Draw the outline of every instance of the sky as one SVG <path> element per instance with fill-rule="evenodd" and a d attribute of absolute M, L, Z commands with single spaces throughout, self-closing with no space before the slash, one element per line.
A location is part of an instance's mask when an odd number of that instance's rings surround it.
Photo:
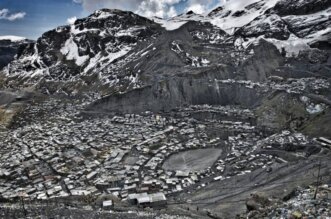
<path fill-rule="evenodd" d="M 149 17 L 156 16 L 166 18 L 172 17 L 191 10 L 197 13 L 205 13 L 220 5 L 222 0 L 0 0 L 0 36 L 5 35 L 12 35 L 25 37 L 29 39 L 36 39 L 42 35 L 42 33 L 62 25 L 65 25 L 72 22 L 77 18 L 86 17 L 94 11 L 101 8 L 113 8 L 132 11 L 143 16 Z"/>

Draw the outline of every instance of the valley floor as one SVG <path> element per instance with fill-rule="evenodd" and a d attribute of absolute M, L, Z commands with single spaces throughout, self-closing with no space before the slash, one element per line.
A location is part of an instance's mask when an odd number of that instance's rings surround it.
<path fill-rule="evenodd" d="M 233 106 L 210 106 L 206 105 L 183 108 L 160 114 L 146 112 L 140 115 L 130 114 L 119 116 L 104 114 L 89 114 L 81 113 L 85 106 L 89 103 L 89 99 L 75 99 L 52 97 L 29 104 L 25 110 L 16 115 L 10 127 L 0 132 L 1 144 L 0 185 L 2 215 L 24 219 L 23 203 L 26 214 L 39 215 L 71 215 L 71 219 L 86 215 L 90 218 L 130 218 L 131 214 L 136 215 L 150 213 L 141 218 L 178 218 L 164 214 L 185 215 L 192 218 L 232 218 L 245 213 L 247 209 L 246 203 L 254 193 L 266 198 L 271 202 L 276 203 L 299 186 L 306 187 L 315 183 L 319 165 L 321 161 L 320 175 L 323 183 L 330 183 L 330 150 L 329 146 L 298 132 L 286 131 L 276 132 L 263 130 L 256 125 L 256 116 L 254 111 Z M 112 201 L 110 208 L 104 206 L 105 201 Z M 201 161 L 206 165 L 200 166 Z M 109 209 L 116 213 L 109 213 Z M 328 210 L 325 215 L 331 214 Z"/>

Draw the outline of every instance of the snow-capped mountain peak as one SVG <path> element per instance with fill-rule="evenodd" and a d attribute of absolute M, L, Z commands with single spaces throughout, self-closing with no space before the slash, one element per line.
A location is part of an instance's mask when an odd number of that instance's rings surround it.
<path fill-rule="evenodd" d="M 73 24 L 59 27 L 43 34 L 38 40 L 34 46 L 26 48 L 17 60 L 5 70 L 6 75 L 17 76 L 21 78 L 31 77 L 36 78 L 43 77 L 49 80 L 76 80 L 75 78 L 85 75 L 103 72 L 110 72 L 111 63 L 129 52 L 139 41 L 143 41 L 157 33 L 161 28 L 159 25 L 146 18 L 142 17 L 131 12 L 109 9 L 102 9 L 97 11 L 85 18 L 76 20 Z"/>
<path fill-rule="evenodd" d="M 0 40 L 8 40 L 12 42 L 17 42 L 26 40 L 26 38 L 24 37 L 9 35 L 5 35 L 7 36 L 0 36 Z"/>
<path fill-rule="evenodd" d="M 141 86 L 139 79 L 143 79 L 147 84 L 164 74 L 176 74 L 182 71 L 186 72 L 188 68 L 207 68 L 220 65 L 229 65 L 241 63 L 253 55 L 255 51 L 249 50 L 252 45 L 258 45 L 260 41 L 266 41 L 276 46 L 280 52 L 285 53 L 289 57 L 311 48 L 317 48 L 326 49 L 330 48 L 331 28 L 331 10 L 329 1 L 323 0 L 294 0 L 290 2 L 282 0 L 232 0 L 217 8 L 208 14 L 202 15 L 190 12 L 168 19 L 156 18 L 146 18 L 130 12 L 110 9 L 99 9 L 86 18 L 78 19 L 70 25 L 62 26 L 47 32 L 34 44 L 29 44 L 19 53 L 17 57 L 4 71 L 6 77 L 13 78 L 17 81 L 24 80 L 36 85 L 41 80 L 61 82 L 65 81 L 74 83 L 78 81 L 85 85 L 98 81 L 103 86 L 118 87 L 120 83 L 124 91 Z M 288 8 L 293 9 L 291 14 Z M 219 54 L 227 54 L 225 57 Z"/>

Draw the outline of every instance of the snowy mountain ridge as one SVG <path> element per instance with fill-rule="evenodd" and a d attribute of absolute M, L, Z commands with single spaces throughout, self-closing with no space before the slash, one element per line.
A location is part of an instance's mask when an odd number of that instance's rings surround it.
<path fill-rule="evenodd" d="M 168 30 L 174 30 L 174 26 L 178 28 L 189 21 L 194 21 L 209 22 L 225 31 L 230 35 L 243 35 L 249 42 L 257 41 L 263 38 L 274 44 L 281 50 L 283 48 L 287 51 L 289 56 L 294 55 L 298 55 L 299 52 L 308 48 L 310 44 L 313 44 L 319 41 L 327 41 L 331 33 L 330 26 L 331 8 L 331 4 L 326 1 L 315 1 L 321 3 L 324 10 L 317 11 L 313 10 L 312 13 L 306 14 L 291 15 L 291 12 L 286 11 L 288 7 L 292 7 L 293 11 L 292 13 L 297 14 L 296 9 L 307 8 L 307 1 L 310 5 L 312 1 L 298 0 L 294 1 L 289 5 L 287 1 L 275 0 L 234 0 L 232 1 L 227 1 L 224 5 L 213 10 L 207 15 L 200 15 L 193 12 L 189 12 L 167 20 L 163 20 L 152 18 L 155 22 L 159 23 Z M 322 25 L 314 30 L 315 25 Z"/>
<path fill-rule="evenodd" d="M 201 71 L 201 68 L 212 68 L 221 65 L 232 65 L 232 63 L 241 63 L 254 55 L 253 47 L 262 40 L 274 44 L 281 53 L 285 52 L 287 57 L 298 56 L 300 52 L 314 48 L 329 50 L 331 37 L 330 22 L 331 10 L 329 1 L 296 0 L 291 2 L 282 0 L 233 0 L 227 2 L 222 6 L 205 15 L 199 15 L 191 12 L 166 20 L 159 18 L 145 18 L 130 12 L 108 9 L 102 9 L 95 12 L 86 18 L 76 20 L 73 24 L 56 28 L 43 34 L 35 44 L 31 44 L 18 54 L 17 58 L 9 65 L 3 71 L 9 83 L 19 83 L 24 86 L 46 87 L 40 84 L 52 83 L 52 87 L 57 84 L 53 89 L 58 90 L 57 86 L 61 82 L 71 83 L 78 87 L 82 86 L 89 87 L 94 86 L 114 92 L 124 92 L 151 84 L 154 80 L 165 75 L 185 72 L 192 68 L 196 71 Z M 228 56 L 222 59 L 220 53 Z"/>
<path fill-rule="evenodd" d="M 27 39 L 24 37 L 9 35 L 5 35 L 7 36 L 0 36 L 0 40 L 10 40 L 8 41 L 14 42 L 23 41 Z"/>

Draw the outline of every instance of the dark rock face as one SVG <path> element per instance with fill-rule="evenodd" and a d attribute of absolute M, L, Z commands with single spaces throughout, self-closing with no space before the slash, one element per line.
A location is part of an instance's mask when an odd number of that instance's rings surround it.
<path fill-rule="evenodd" d="M 193 11 L 189 11 L 185 14 L 190 15 L 195 14 Z"/>
<path fill-rule="evenodd" d="M 300 57 L 304 58 L 310 62 L 310 63 L 315 64 L 322 64 L 327 62 L 329 57 L 329 54 L 325 51 L 320 50 L 316 49 L 315 49 L 308 52 L 302 52 L 300 55 Z"/>
<path fill-rule="evenodd" d="M 331 24 L 330 16 L 326 14 L 321 13 L 321 14 L 312 15 L 308 16 L 304 15 L 305 16 L 290 16 L 284 17 L 284 21 L 287 23 L 289 30 L 299 37 L 306 37 L 306 36 L 314 34 L 319 31 L 327 29 Z"/>
<path fill-rule="evenodd" d="M 10 62 L 14 60 L 15 54 L 16 56 L 20 49 L 20 47 L 21 47 L 29 43 L 29 41 L 27 40 L 17 42 L 13 42 L 9 40 L 0 40 L 0 70 L 4 67 L 8 65 Z"/>
<path fill-rule="evenodd" d="M 253 3 L 245 7 L 246 10 L 252 10 L 250 9 L 260 10 L 265 4 L 266 3 L 262 1 L 258 1 L 258 2 Z"/>
<path fill-rule="evenodd" d="M 245 14 L 246 12 L 243 10 L 239 10 L 241 11 L 237 11 L 231 15 L 234 17 L 239 17 Z"/>
<path fill-rule="evenodd" d="M 288 29 L 287 25 L 283 20 L 283 19 L 276 15 L 272 15 L 270 16 L 266 15 L 262 15 L 253 20 L 252 22 L 239 29 L 235 34 L 240 35 L 246 37 L 257 37 L 262 35 L 266 37 L 267 38 L 273 38 L 281 40 L 287 40 L 289 37 L 291 33 Z"/>
<path fill-rule="evenodd" d="M 249 49 L 253 49 L 254 53 L 251 57 L 246 60 L 238 68 L 238 73 L 242 75 L 244 80 L 248 80 L 257 82 L 261 82 L 266 81 L 269 76 L 272 75 L 273 70 L 283 65 L 285 61 L 277 48 L 273 45 L 265 41 L 260 41 L 260 45 L 247 48 Z"/>
<path fill-rule="evenodd" d="M 274 8 L 274 11 L 278 14 L 282 16 L 291 15 L 300 15 L 309 14 L 324 10 L 331 6 L 331 1 L 327 0 L 307 0 L 301 1 L 303 0 L 293 0 L 289 1 L 285 0 L 282 0 L 277 3 Z"/>
<path fill-rule="evenodd" d="M 224 8 L 222 7 L 218 7 L 216 8 L 207 15 L 209 16 L 213 16 L 218 14 L 224 10 Z"/>
<path fill-rule="evenodd" d="M 166 112 L 176 108 L 191 105 L 211 104 L 214 105 L 240 105 L 248 107 L 257 104 L 261 98 L 262 95 L 253 89 L 249 89 L 239 85 L 223 85 L 216 81 L 211 83 L 209 78 L 214 78 L 201 75 L 197 76 L 183 77 L 175 77 L 165 81 L 160 82 L 153 86 L 149 86 L 144 88 L 129 92 L 123 95 L 110 96 L 102 99 L 91 105 L 88 109 L 88 111 L 95 111 L 99 112 L 108 111 L 120 113 L 140 113 L 144 111 L 150 111 L 157 112 L 161 111 Z"/>
<path fill-rule="evenodd" d="M 153 83 L 149 86 L 120 95 L 113 95 L 103 98 L 90 106 L 87 110 L 92 112 L 96 111 L 100 112 L 105 111 L 110 111 L 120 113 L 139 113 L 147 110 L 155 112 L 162 111 L 169 111 L 176 108 L 191 105 L 200 105 L 204 104 L 219 105 L 239 105 L 250 108 L 259 104 L 265 94 L 257 89 L 249 88 L 239 84 L 232 84 L 222 83 L 222 80 L 231 77 L 236 77 L 231 67 L 225 68 L 206 68 L 204 72 L 192 74 L 186 73 L 165 78 Z M 245 61 L 237 67 L 237 73 L 238 77 L 244 80 L 263 81 L 271 74 L 272 70 L 283 62 L 283 58 L 275 47 L 269 43 L 265 42 L 261 42 L 261 44 L 254 49 L 255 55 Z M 273 60 L 271 63 L 269 60 Z"/>
<path fill-rule="evenodd" d="M 0 48 L 0 69 L 2 69 L 4 67 L 13 60 L 15 55 L 17 51 L 17 49 L 16 48 L 4 45 L 6 43 L 0 43 L 2 44 Z"/>
<path fill-rule="evenodd" d="M 329 3 L 322 1 L 314 1 L 313 3 L 309 1 L 279 1 L 272 10 L 268 10 L 264 15 L 257 16 L 253 21 L 237 30 L 236 34 L 247 38 L 263 36 L 266 38 L 272 38 L 280 40 L 287 40 L 291 34 L 301 38 L 309 37 L 315 34 L 319 31 L 326 30 L 331 25 L 330 14 Z M 252 4 L 246 7 L 250 10 L 256 10 L 265 5 L 263 1 Z M 322 39 L 329 39 L 331 35 L 327 32 L 325 37 L 321 37 L 320 41 L 328 43 Z M 320 6 L 313 9 L 315 4 Z M 300 13 L 294 9 L 290 8 L 295 8 L 300 11 Z M 284 12 L 289 9 L 289 14 Z"/>

